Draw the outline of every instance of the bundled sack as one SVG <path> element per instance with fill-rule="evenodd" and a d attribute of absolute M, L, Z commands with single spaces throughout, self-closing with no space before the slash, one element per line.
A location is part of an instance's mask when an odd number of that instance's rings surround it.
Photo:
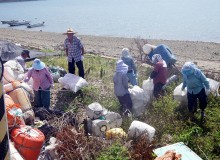
<path fill-rule="evenodd" d="M 15 147 L 13 142 L 9 141 L 10 155 L 10 159 L 13 160 L 25 160 L 23 158 Z"/>
<path fill-rule="evenodd" d="M 65 89 L 69 89 L 73 91 L 73 92 L 77 92 L 78 91 L 82 88 L 86 86 L 88 86 L 88 82 L 84 79 L 83 78 L 70 73 L 68 73 L 63 77 L 59 78 L 58 81 Z"/>
<path fill-rule="evenodd" d="M 153 98 L 153 90 L 154 88 L 153 79 L 148 78 L 148 79 L 143 81 L 142 88 L 147 95 L 149 98 L 150 96 L 150 100 L 149 100 L 150 102 Z"/>
<path fill-rule="evenodd" d="M 151 142 L 153 139 L 155 132 L 155 128 L 145 123 L 138 121 L 137 122 L 136 120 L 132 122 L 129 128 L 128 133 L 128 137 L 132 139 L 135 138 L 139 138 L 137 137 L 144 135 L 145 133 L 148 137 L 149 142 Z"/>
<path fill-rule="evenodd" d="M 174 99 L 182 103 L 187 103 L 188 102 L 187 97 L 187 88 L 186 86 L 184 90 L 182 90 L 182 87 L 183 83 L 182 83 L 176 87 L 173 92 L 173 95 Z"/>
<path fill-rule="evenodd" d="M 208 78 L 207 78 L 209 82 L 211 93 L 215 96 L 220 96 L 218 90 L 219 92 L 220 82 L 218 82 L 212 79 Z"/>
<path fill-rule="evenodd" d="M 15 147 L 24 158 L 26 160 L 37 160 L 41 149 L 45 140 L 45 137 L 43 133 L 39 130 L 35 128 L 28 126 L 23 125 L 18 128 L 14 128 L 11 132 L 10 137 L 11 137 L 13 142 L 14 142 Z"/>
<path fill-rule="evenodd" d="M 18 81 L 22 81 L 24 78 L 24 70 L 22 66 L 15 60 L 11 60 L 7 61 L 4 65 L 4 69 L 3 78 L 4 76 L 3 80 L 4 84 L 6 84 L 12 82 L 16 80 Z"/>
<path fill-rule="evenodd" d="M 150 100 L 150 98 L 149 94 L 146 93 L 148 92 L 143 92 L 145 91 L 138 86 L 135 86 L 131 89 L 129 89 L 130 94 L 132 102 L 132 111 L 135 117 L 137 117 L 144 113 L 146 108 L 146 106 Z"/>

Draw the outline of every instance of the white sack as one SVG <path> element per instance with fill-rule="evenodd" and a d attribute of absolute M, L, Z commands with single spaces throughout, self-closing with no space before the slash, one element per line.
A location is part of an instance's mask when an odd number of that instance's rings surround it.
<path fill-rule="evenodd" d="M 128 137 L 131 138 L 136 138 L 144 134 L 146 134 L 148 136 L 150 143 L 153 139 L 153 137 L 155 133 L 155 128 L 145 123 L 138 121 L 137 122 L 136 120 L 132 122 L 129 128 L 128 133 Z"/>
<path fill-rule="evenodd" d="M 153 90 L 154 88 L 153 79 L 148 78 L 148 79 L 143 81 L 142 88 L 147 95 L 149 98 L 150 96 L 150 100 L 148 101 L 151 101 L 153 97 Z"/>
<path fill-rule="evenodd" d="M 183 83 L 182 83 L 175 88 L 173 93 L 174 99 L 178 101 L 183 103 L 187 103 L 188 102 L 187 97 L 187 87 L 185 87 L 185 88 L 182 92 L 182 87 Z"/>
<path fill-rule="evenodd" d="M 146 106 L 150 100 L 150 98 L 149 94 L 148 94 L 142 89 L 138 86 L 135 86 L 131 89 L 129 89 L 130 94 L 132 102 L 132 111 L 135 117 L 137 117 L 144 113 L 146 108 Z"/>
<path fill-rule="evenodd" d="M 86 113 L 89 118 L 93 120 L 93 119 L 97 119 L 103 115 L 108 111 L 97 102 L 95 102 L 91 104 L 86 107 Z"/>
<path fill-rule="evenodd" d="M 208 78 L 207 78 L 209 82 L 210 88 L 211 93 L 215 96 L 220 96 L 218 91 L 220 86 L 220 82 L 218 82 L 212 79 Z"/>
<path fill-rule="evenodd" d="M 96 136 L 103 137 L 105 136 L 105 132 L 109 130 L 110 128 L 107 121 L 106 120 L 102 120 L 96 119 L 97 120 L 93 120 L 92 123 L 92 134 Z"/>
<path fill-rule="evenodd" d="M 63 77 L 59 78 L 58 81 L 64 88 L 72 90 L 74 92 L 76 92 L 82 88 L 88 85 L 88 82 L 84 79 L 83 78 L 70 73 L 68 73 Z"/>

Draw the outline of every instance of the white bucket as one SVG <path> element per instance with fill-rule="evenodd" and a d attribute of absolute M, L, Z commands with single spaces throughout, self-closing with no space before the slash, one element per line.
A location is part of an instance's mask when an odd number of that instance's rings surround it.
<path fill-rule="evenodd" d="M 107 132 L 110 128 L 107 121 L 106 120 L 102 120 L 96 119 L 98 120 L 93 120 L 92 123 L 92 134 L 96 136 L 103 137 L 105 136 L 106 130 Z"/>
<path fill-rule="evenodd" d="M 150 142 L 153 140 L 153 137 L 155 133 L 155 128 L 154 128 L 151 126 L 145 123 L 138 121 L 136 121 L 136 120 L 132 122 L 130 127 L 129 128 L 128 133 L 128 137 L 131 138 L 136 138 L 142 135 L 147 134 L 148 137 Z"/>

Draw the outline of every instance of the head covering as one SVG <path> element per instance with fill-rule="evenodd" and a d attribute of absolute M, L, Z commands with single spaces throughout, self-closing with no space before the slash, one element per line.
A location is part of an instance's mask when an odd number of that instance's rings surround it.
<path fill-rule="evenodd" d="M 152 62 L 155 64 L 158 62 L 163 60 L 160 54 L 154 54 L 152 57 Z"/>
<path fill-rule="evenodd" d="M 30 54 L 29 50 L 22 50 L 21 54 L 26 54 L 29 59 L 30 57 L 29 52 Z"/>
<path fill-rule="evenodd" d="M 191 75 L 195 74 L 194 75 L 199 77 L 201 72 L 193 62 L 186 62 L 183 66 L 181 70 L 181 71 L 184 77 L 185 76 L 187 79 L 187 76 Z"/>
<path fill-rule="evenodd" d="M 129 54 L 129 49 L 127 48 L 123 48 L 122 51 L 122 57 L 127 58 L 131 57 Z"/>
<path fill-rule="evenodd" d="M 123 62 L 124 61 L 120 59 L 120 61 L 119 59 L 116 63 L 116 72 L 127 73 L 128 71 L 128 66 Z"/>
<path fill-rule="evenodd" d="M 71 28 L 68 28 L 66 32 L 65 34 L 64 32 L 65 35 L 70 34 L 74 34 L 78 32 L 73 32 L 75 31 Z"/>
<path fill-rule="evenodd" d="M 32 66 L 35 70 L 41 70 L 45 68 L 45 63 L 43 62 L 39 59 L 35 59 Z"/>

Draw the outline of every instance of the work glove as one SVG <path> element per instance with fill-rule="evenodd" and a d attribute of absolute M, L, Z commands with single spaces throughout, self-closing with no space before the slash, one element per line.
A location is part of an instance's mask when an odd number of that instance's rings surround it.
<path fill-rule="evenodd" d="M 205 91 L 206 95 L 209 95 L 211 91 L 209 90 L 211 89 L 206 89 Z"/>

